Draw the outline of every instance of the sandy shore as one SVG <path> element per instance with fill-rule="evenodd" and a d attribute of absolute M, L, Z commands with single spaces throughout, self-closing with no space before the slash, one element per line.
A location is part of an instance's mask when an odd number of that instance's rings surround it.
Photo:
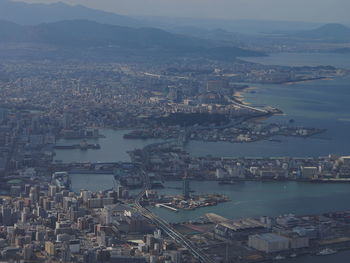
<path fill-rule="evenodd" d="M 244 101 L 244 93 L 245 93 L 256 90 L 259 88 L 255 86 L 250 86 L 246 88 L 243 88 L 235 92 L 234 93 L 233 95 L 237 101 L 238 101 L 244 105 L 251 105 L 251 103 Z M 294 84 L 310 82 L 318 80 L 326 80 L 331 81 L 335 79 L 333 78 L 327 77 L 323 77 L 325 78 L 311 79 L 296 81 L 292 81 L 288 82 L 278 83 L 280 85 L 294 85 Z M 275 84 L 271 83 L 272 85 L 276 85 L 277 83 Z M 266 85 L 265 83 L 264 85 Z"/>
<path fill-rule="evenodd" d="M 241 90 L 234 92 L 233 96 L 234 96 L 236 100 L 240 102 L 241 104 L 245 105 L 249 105 L 251 104 L 245 101 L 244 100 L 245 96 L 244 98 L 244 93 L 246 93 L 250 91 L 253 91 L 257 89 L 257 87 L 250 87 L 249 85 L 249 87 L 241 89 Z"/>

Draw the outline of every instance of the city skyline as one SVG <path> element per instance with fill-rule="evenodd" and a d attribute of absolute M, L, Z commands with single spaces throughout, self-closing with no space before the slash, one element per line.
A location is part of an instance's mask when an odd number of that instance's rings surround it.
<path fill-rule="evenodd" d="M 343 0 L 98 0 L 26 0 L 0 0 L 0 262 L 105 263 L 255 263 L 263 262 L 308 263 L 348 262 L 350 258 L 350 91 L 350 19 L 347 13 L 350 3 Z"/>

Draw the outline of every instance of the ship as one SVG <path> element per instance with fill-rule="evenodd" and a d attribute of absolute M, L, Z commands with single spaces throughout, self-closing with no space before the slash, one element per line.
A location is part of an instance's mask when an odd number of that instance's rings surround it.
<path fill-rule="evenodd" d="M 218 184 L 223 185 L 232 185 L 242 183 L 244 183 L 244 179 L 240 178 L 236 178 L 238 177 L 231 179 L 223 179 L 218 181 Z"/>
<path fill-rule="evenodd" d="M 54 149 L 63 150 L 72 150 L 77 149 L 84 150 L 91 149 L 95 149 L 97 150 L 101 148 L 99 144 L 88 144 L 85 142 L 81 142 L 80 144 L 68 145 L 56 145 L 55 144 Z"/>
<path fill-rule="evenodd" d="M 218 184 L 223 185 L 230 185 L 237 184 L 237 182 L 233 180 L 222 180 L 218 182 Z"/>
<path fill-rule="evenodd" d="M 330 248 L 326 248 L 324 249 L 323 249 L 315 255 L 319 256 L 323 256 L 335 254 L 337 251 Z"/>

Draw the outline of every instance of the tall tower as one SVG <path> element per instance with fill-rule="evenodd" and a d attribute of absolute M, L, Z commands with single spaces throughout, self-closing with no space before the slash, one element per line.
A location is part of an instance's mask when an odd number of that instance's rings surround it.
<path fill-rule="evenodd" d="M 106 205 L 108 206 L 104 206 L 105 222 L 106 225 L 108 225 L 112 223 L 112 218 L 113 208 L 114 207 L 110 206 Z"/>
<path fill-rule="evenodd" d="M 186 199 L 190 197 L 190 182 L 187 176 L 187 172 L 186 172 L 184 177 L 183 180 L 183 195 L 185 199 L 186 197 Z"/>

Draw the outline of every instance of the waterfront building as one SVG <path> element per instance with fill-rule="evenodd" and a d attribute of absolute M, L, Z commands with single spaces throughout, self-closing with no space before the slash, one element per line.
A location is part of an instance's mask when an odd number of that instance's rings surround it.
<path fill-rule="evenodd" d="M 245 219 L 234 221 L 229 220 L 216 215 L 211 215 L 210 217 L 215 220 L 222 221 L 216 225 L 214 231 L 217 236 L 221 238 L 232 240 L 246 240 L 248 236 L 252 234 L 252 232 L 257 233 L 265 233 L 266 229 L 264 225 L 260 222 L 254 219 Z"/>
<path fill-rule="evenodd" d="M 261 234 L 249 236 L 248 242 L 248 246 L 258 250 L 266 253 L 270 253 L 282 251 L 290 249 L 289 248 L 289 239 L 285 237 L 276 234 L 270 233 L 264 233 L 266 234 Z"/>
<path fill-rule="evenodd" d="M 190 196 L 190 183 L 187 177 L 187 174 L 183 179 L 183 194 L 184 198 L 189 198 Z"/>
<path fill-rule="evenodd" d="M 302 177 L 305 179 L 311 179 L 315 178 L 316 174 L 317 176 L 318 171 L 318 167 L 304 167 L 304 165 L 301 169 Z"/>
<path fill-rule="evenodd" d="M 292 214 L 287 214 L 289 215 L 285 215 L 277 217 L 276 221 L 278 225 L 280 225 L 284 227 L 290 228 L 294 227 L 298 225 L 300 221 L 296 216 Z"/>
<path fill-rule="evenodd" d="M 350 156 L 344 156 L 340 159 L 342 160 L 344 165 L 349 166 L 350 166 Z"/>
<path fill-rule="evenodd" d="M 227 174 L 225 170 L 221 168 L 217 168 L 216 171 L 216 178 L 219 179 L 223 179 L 225 178 Z"/>
<path fill-rule="evenodd" d="M 301 237 L 297 235 L 296 235 L 288 237 L 290 238 L 290 248 L 293 249 L 297 249 L 302 248 L 309 247 L 309 238 L 307 237 Z"/>
<path fill-rule="evenodd" d="M 125 190 L 123 186 L 119 185 L 118 186 L 117 190 L 118 196 L 118 198 L 123 198 L 123 194 L 124 190 Z"/>

